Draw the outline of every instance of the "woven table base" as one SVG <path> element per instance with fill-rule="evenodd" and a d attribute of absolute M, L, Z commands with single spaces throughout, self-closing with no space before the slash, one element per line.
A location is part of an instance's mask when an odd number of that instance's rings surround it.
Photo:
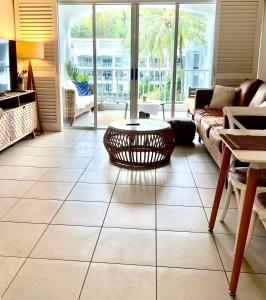
<path fill-rule="evenodd" d="M 126 130 L 109 126 L 104 136 L 104 144 L 110 158 L 111 162 L 119 166 L 134 168 L 151 168 L 168 163 L 175 145 L 174 136 L 171 127 L 154 130 L 139 131 L 134 129 Z"/>

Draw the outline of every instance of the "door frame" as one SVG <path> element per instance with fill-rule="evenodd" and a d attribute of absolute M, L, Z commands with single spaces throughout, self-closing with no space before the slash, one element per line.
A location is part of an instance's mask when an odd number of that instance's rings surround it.
<path fill-rule="evenodd" d="M 177 52 L 179 29 L 179 12 L 180 4 L 198 4 L 198 2 L 194 0 L 189 0 L 175 1 L 169 0 L 168 2 L 164 2 L 161 0 L 133 0 L 129 1 L 119 0 L 114 1 L 110 0 L 82 0 L 78 1 L 72 0 L 58 0 L 58 5 L 62 6 L 73 5 L 83 6 L 88 5 L 92 7 L 93 50 L 93 73 L 94 95 L 94 122 L 93 126 L 85 126 L 83 127 L 75 126 L 76 129 L 98 129 L 98 110 L 97 87 L 97 43 L 96 28 L 97 24 L 96 19 L 96 6 L 99 5 L 130 5 L 131 9 L 131 38 L 130 61 L 130 118 L 137 118 L 138 114 L 138 75 L 139 45 L 139 13 L 140 5 L 175 5 L 175 14 L 174 37 L 173 62 L 173 67 L 171 93 L 171 117 L 174 117 L 176 100 L 176 90 Z M 212 0 L 201 0 L 201 4 L 214 3 L 216 2 Z M 213 49 L 213 57 L 215 54 L 215 49 Z"/>

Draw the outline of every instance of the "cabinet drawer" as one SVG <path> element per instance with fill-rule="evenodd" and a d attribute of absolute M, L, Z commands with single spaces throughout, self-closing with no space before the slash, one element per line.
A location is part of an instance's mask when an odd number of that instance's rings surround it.
<path fill-rule="evenodd" d="M 0 118 L 0 149 L 4 148 L 5 145 L 9 143 L 10 143 L 11 139 L 11 134 L 9 118 L 9 114 L 8 112 L 4 112 L 3 116 L 4 117 Z"/>
<path fill-rule="evenodd" d="M 23 130 L 24 134 L 30 133 L 31 132 L 35 129 L 37 128 L 37 117 L 36 102 L 32 102 L 24 105 L 20 107 L 22 109 L 23 113 Z"/>

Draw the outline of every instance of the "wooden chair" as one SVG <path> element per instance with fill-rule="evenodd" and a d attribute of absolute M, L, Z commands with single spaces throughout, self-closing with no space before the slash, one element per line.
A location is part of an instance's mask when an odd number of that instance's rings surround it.
<path fill-rule="evenodd" d="M 237 229 L 236 234 L 238 234 L 238 231 L 243 202 L 246 188 L 247 176 L 247 172 L 248 168 L 244 167 L 235 167 L 235 159 L 233 158 L 231 162 L 231 167 L 228 176 L 228 187 L 224 207 L 220 219 L 221 222 L 223 222 L 226 216 L 229 206 L 231 198 L 232 192 L 234 191 L 236 197 L 238 210 L 238 216 Z M 265 220 L 264 225 L 266 230 L 266 208 L 261 204 L 260 195 L 266 195 L 266 170 L 261 170 L 261 177 L 259 180 L 257 190 L 257 195 L 255 200 L 251 217 L 249 230 L 247 239 L 246 243 L 245 254 L 247 250 L 249 243 L 251 239 L 257 217 L 258 215 L 261 220 Z M 229 126 L 232 129 L 237 128 L 243 132 L 248 130 L 238 121 L 237 116 L 266 116 L 266 108 L 233 107 L 227 107 L 223 109 L 224 115 L 228 118 Z"/>

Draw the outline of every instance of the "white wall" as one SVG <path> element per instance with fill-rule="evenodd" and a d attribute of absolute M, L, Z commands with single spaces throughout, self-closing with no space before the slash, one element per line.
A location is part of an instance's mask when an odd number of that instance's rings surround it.
<path fill-rule="evenodd" d="M 13 1 L 11 0 L 1 0 L 0 19 L 0 38 L 13 39 L 15 39 L 14 18 L 13 9 Z"/>
<path fill-rule="evenodd" d="M 260 54 L 259 64 L 258 73 L 258 77 L 261 79 L 266 81 L 266 0 L 265 0 L 264 13 L 264 22 L 262 32 L 262 36 Z"/>

